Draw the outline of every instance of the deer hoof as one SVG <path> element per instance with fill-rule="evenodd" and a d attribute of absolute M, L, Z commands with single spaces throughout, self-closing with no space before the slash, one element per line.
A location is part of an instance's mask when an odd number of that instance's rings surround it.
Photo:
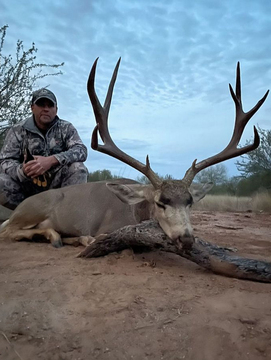
<path fill-rule="evenodd" d="M 50 243 L 56 248 L 60 248 L 64 246 L 63 245 L 61 239 L 57 239 L 59 240 L 54 240 Z"/>

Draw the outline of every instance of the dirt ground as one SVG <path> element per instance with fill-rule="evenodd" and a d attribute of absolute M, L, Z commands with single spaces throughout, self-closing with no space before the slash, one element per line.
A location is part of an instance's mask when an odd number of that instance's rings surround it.
<path fill-rule="evenodd" d="M 245 360 L 271 359 L 271 284 L 260 283 L 229 278 L 213 274 L 186 260 L 173 254 L 158 252 L 134 254 L 129 250 L 94 259 L 80 259 L 75 257 L 80 249 L 66 246 L 58 250 L 45 243 L 15 242 L 4 240 L 0 245 L 0 359 L 7 360 L 29 359 L 60 360 L 116 359 L 153 360 L 163 359 L 168 360 L 186 359 L 197 360 Z M 271 260 L 271 214 L 195 212 L 192 217 L 196 235 L 217 244 L 239 248 L 238 255 Z"/>

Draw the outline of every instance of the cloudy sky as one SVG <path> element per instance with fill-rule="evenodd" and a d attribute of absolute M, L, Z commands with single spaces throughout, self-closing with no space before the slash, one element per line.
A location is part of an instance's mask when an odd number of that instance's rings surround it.
<path fill-rule="evenodd" d="M 47 86 L 57 94 L 60 117 L 70 121 L 75 125 L 89 150 L 87 165 L 90 171 L 106 169 L 119 176 L 135 178 L 140 174 L 125 164 L 90 149 L 90 137 L 95 124 L 92 108 L 87 95 L 86 84 L 90 69 L 95 59 L 99 57 L 96 78 L 96 89 L 102 103 L 117 59 L 122 58 L 109 116 L 110 131 L 115 142 L 121 149 L 142 162 L 148 153 L 154 171 L 162 175 L 170 174 L 176 178 L 181 178 L 194 159 L 201 160 L 221 151 L 227 144 L 231 136 L 235 117 L 234 106 L 228 87 L 229 82 L 234 86 L 237 60 L 241 63 L 243 105 L 246 112 L 262 97 L 271 84 L 271 0 L 265 0 L 111 0 L 20 0 L 1 0 L 1 26 L 9 24 L 5 44 L 5 54 L 14 54 L 17 39 L 22 40 L 26 50 L 34 43 L 38 49 L 37 62 L 52 64 L 64 62 L 63 75 L 44 79 L 37 87 Z M 270 95 L 261 109 L 250 121 L 241 140 L 242 145 L 253 136 L 253 124 L 270 130 L 271 99 Z M 229 176 L 238 174 L 233 161 L 225 162 Z"/>

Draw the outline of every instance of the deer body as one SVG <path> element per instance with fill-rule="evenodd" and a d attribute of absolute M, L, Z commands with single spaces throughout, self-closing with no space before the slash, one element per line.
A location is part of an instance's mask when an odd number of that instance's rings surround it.
<path fill-rule="evenodd" d="M 74 243 L 78 242 L 86 245 L 99 235 L 106 234 L 126 225 L 132 225 L 150 218 L 156 219 L 165 233 L 179 246 L 191 247 L 194 240 L 192 227 L 190 223 L 189 212 L 192 203 L 201 200 L 213 185 L 206 184 L 196 188 L 191 183 L 198 172 L 213 165 L 246 153 L 255 149 L 259 146 L 259 136 L 254 126 L 254 143 L 241 147 L 237 146 L 247 123 L 265 101 L 268 91 L 251 110 L 245 113 L 242 106 L 241 94 L 240 68 L 237 64 L 236 88 L 235 93 L 230 85 L 230 92 L 235 104 L 236 114 L 234 129 L 232 137 L 228 145 L 219 153 L 199 162 L 194 161 L 182 180 L 168 180 L 162 181 L 151 168 L 148 155 L 144 164 L 133 158 L 118 148 L 111 138 L 108 127 L 108 116 L 114 87 L 120 62 L 119 60 L 114 71 L 103 107 L 99 102 L 94 85 L 97 59 L 92 67 L 87 84 L 88 94 L 94 110 L 96 125 L 93 131 L 91 144 L 92 148 L 115 158 L 131 166 L 146 176 L 152 185 L 141 185 L 132 180 L 126 179 L 117 180 L 112 183 L 102 182 L 75 185 L 64 188 L 47 191 L 24 200 L 15 210 L 11 217 L 3 224 L 0 236 L 5 236 L 17 240 L 24 238 L 31 238 L 36 235 L 42 235 L 51 241 L 54 246 L 62 246 L 61 237 L 65 243 Z M 99 145 L 98 134 L 103 143 Z"/>
<path fill-rule="evenodd" d="M 21 237 L 30 238 L 37 234 L 45 236 L 57 247 L 61 245 L 61 238 L 65 243 L 65 238 L 85 236 L 90 236 L 94 237 L 103 233 L 109 233 L 122 226 L 136 223 L 132 207 L 120 201 L 106 186 L 106 182 L 98 182 L 94 183 L 90 183 L 74 185 L 58 189 L 54 189 L 46 191 L 26 199 L 18 206 L 9 219 L 3 225 L 1 236 L 7 236 L 19 241 Z M 61 236 L 55 237 L 44 230 L 52 229 Z M 68 239 L 67 243 L 71 243 Z M 131 180 L 130 182 L 135 183 Z"/>
<path fill-rule="evenodd" d="M 107 234 L 124 226 L 136 224 L 144 220 L 154 218 L 159 221 L 167 234 L 172 238 L 185 237 L 190 240 L 194 234 L 187 213 L 187 207 L 191 207 L 192 201 L 191 193 L 187 193 L 187 200 L 182 196 L 171 209 L 167 217 L 171 219 L 171 225 L 160 208 L 155 206 L 155 192 L 152 185 L 141 185 L 131 179 L 118 179 L 111 183 L 104 181 L 81 184 L 46 191 L 26 199 L 18 206 L 9 219 L 3 225 L 0 237 L 8 237 L 17 240 L 24 238 L 31 238 L 36 235 L 45 236 L 56 247 L 61 246 L 61 237 L 63 243 L 74 244 L 78 242 L 86 245 L 99 235 Z M 213 185 L 209 184 L 207 188 L 191 190 L 197 202 Z M 168 199 L 172 196 L 176 198 L 175 193 L 169 193 L 165 191 L 163 196 Z"/>

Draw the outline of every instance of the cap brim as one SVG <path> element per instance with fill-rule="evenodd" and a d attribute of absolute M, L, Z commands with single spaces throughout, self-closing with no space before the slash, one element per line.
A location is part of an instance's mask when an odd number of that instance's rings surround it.
<path fill-rule="evenodd" d="M 56 101 L 55 101 L 48 96 L 42 95 L 44 96 L 41 96 L 36 99 L 35 99 L 34 103 L 35 105 L 37 101 L 41 99 L 45 99 L 49 100 L 55 105 L 56 105 Z"/>

